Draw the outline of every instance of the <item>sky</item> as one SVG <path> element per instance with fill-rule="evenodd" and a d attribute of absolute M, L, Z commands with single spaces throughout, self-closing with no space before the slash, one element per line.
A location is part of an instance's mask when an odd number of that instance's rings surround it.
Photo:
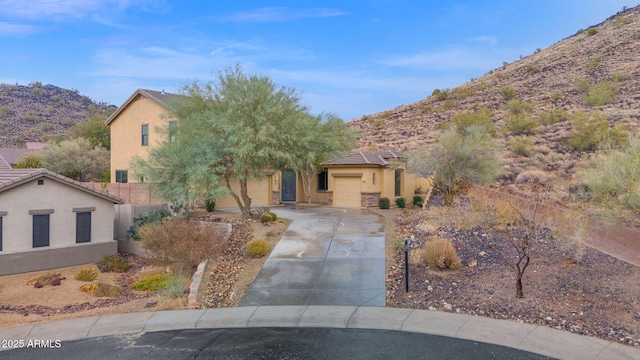
<path fill-rule="evenodd" d="M 453 88 L 496 68 L 551 45 L 613 15 L 624 8 L 638 5 L 637 0 L 571 0 L 507 1 L 463 0 L 455 1 L 405 0 L 334 1 L 120 0 L 0 0 L 0 83 L 27 85 L 36 81 L 78 91 L 96 100 L 119 106 L 138 88 L 176 92 L 185 84 L 214 81 L 217 73 L 239 64 L 245 73 L 268 76 L 278 84 L 298 90 L 312 113 L 331 112 L 346 120 L 386 110 L 426 98 L 435 89 Z"/>

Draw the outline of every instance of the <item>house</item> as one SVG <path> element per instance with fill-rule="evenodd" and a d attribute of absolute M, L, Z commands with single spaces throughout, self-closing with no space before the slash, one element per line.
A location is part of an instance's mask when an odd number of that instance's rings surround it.
<path fill-rule="evenodd" d="M 418 180 L 416 176 L 406 171 L 406 156 L 398 152 L 390 150 L 380 150 L 376 151 L 360 151 L 345 153 L 336 158 L 325 161 L 321 164 L 324 169 L 318 176 L 315 185 L 316 193 L 324 193 L 326 197 L 326 203 L 334 206 L 357 207 L 373 207 L 378 206 L 378 202 L 381 197 L 390 198 L 392 205 L 397 198 L 405 198 L 406 203 L 410 204 L 415 192 Z"/>
<path fill-rule="evenodd" d="M 19 159 L 26 155 L 35 151 L 35 149 L 29 149 L 7 148 L 0 148 L 0 168 L 9 168 L 14 167 Z"/>
<path fill-rule="evenodd" d="M 111 156 L 110 167 L 112 183 L 143 183 L 144 179 L 134 178 L 130 172 L 130 162 L 136 156 L 147 157 L 150 149 L 165 141 L 176 141 L 176 122 L 165 118 L 168 108 L 173 100 L 182 96 L 161 91 L 156 91 L 145 89 L 138 89 L 107 119 L 106 124 L 110 127 L 111 141 Z M 248 187 L 253 206 L 265 206 L 280 203 L 279 181 L 279 174 L 271 171 L 265 171 L 265 180 L 251 182 Z M 216 200 L 216 207 L 220 208 L 237 206 L 235 201 L 230 195 Z M 231 185 L 235 192 L 239 193 L 240 184 L 232 179 Z M 167 128 L 168 122 L 168 135 L 157 130 L 160 128 Z"/>
<path fill-rule="evenodd" d="M 117 243 L 114 239 L 114 204 L 122 204 L 120 199 L 45 169 L 12 169 L 0 168 L 0 275 L 43 270 L 94 262 L 106 255 L 117 253 Z"/>

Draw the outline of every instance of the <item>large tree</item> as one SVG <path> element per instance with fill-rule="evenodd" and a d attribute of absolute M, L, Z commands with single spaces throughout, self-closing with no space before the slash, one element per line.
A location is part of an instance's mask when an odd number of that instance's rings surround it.
<path fill-rule="evenodd" d="M 300 137 L 309 122 L 307 108 L 301 104 L 299 94 L 293 89 L 278 86 L 269 77 L 244 74 L 239 66 L 219 73 L 216 81 L 203 84 L 197 82 L 183 87 L 183 96 L 172 104 L 167 117 L 177 120 L 177 141 L 173 143 L 167 141 L 150 151 L 148 159 L 136 158 L 133 167 L 136 173 L 147 177 L 150 182 L 156 183 L 160 195 L 166 199 L 179 198 L 189 201 L 199 197 L 218 197 L 228 193 L 235 199 L 243 215 L 248 218 L 252 200 L 248 194 L 248 181 L 265 179 L 265 170 L 285 168 L 294 164 Z M 232 179 L 236 179 L 240 185 L 240 193 L 235 193 L 231 186 Z"/>
<path fill-rule="evenodd" d="M 39 150 L 35 153 L 42 167 L 52 171 L 74 179 L 78 181 L 84 182 L 96 179 L 101 180 L 104 173 L 109 171 L 109 165 L 110 159 L 108 150 L 98 146 L 93 147 L 88 140 L 82 138 L 78 138 L 73 140 L 65 140 L 58 144 L 53 144 L 46 148 Z"/>
<path fill-rule="evenodd" d="M 291 168 L 299 173 L 302 179 L 303 187 L 308 203 L 311 203 L 311 190 L 312 180 L 321 169 L 320 163 L 340 151 L 346 151 L 351 149 L 355 143 L 355 133 L 347 128 L 342 120 L 334 115 L 324 113 L 315 117 L 310 116 L 308 117 L 300 135 L 295 149 L 296 153 L 293 162 L 290 164 Z"/>
<path fill-rule="evenodd" d="M 84 138 L 84 139 L 88 140 L 93 147 L 99 146 L 110 150 L 110 131 L 109 126 L 104 123 L 108 117 L 106 114 L 100 113 L 95 113 L 85 120 L 77 123 L 69 129 L 68 135 L 70 139 Z"/>

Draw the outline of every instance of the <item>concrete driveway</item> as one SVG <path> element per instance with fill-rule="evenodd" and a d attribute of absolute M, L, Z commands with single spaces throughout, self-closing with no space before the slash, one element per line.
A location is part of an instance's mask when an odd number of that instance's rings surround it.
<path fill-rule="evenodd" d="M 333 305 L 356 306 L 386 306 L 385 279 L 385 244 L 384 219 L 366 209 L 347 209 L 323 207 L 301 209 L 277 208 L 272 210 L 280 217 L 292 219 L 292 223 L 267 260 L 254 282 L 245 294 L 239 306 L 272 305 Z"/>

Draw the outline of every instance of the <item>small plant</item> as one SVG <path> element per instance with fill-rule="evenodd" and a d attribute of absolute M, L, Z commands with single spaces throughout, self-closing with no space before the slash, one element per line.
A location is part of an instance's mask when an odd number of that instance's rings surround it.
<path fill-rule="evenodd" d="M 627 142 L 627 135 L 623 127 L 617 126 L 610 128 L 608 121 L 604 116 L 597 113 L 590 115 L 583 113 L 576 113 L 573 117 L 573 130 L 571 135 L 568 140 L 568 146 L 576 150 L 585 151 L 593 151 L 603 147 L 617 147 Z"/>
<path fill-rule="evenodd" d="M 398 236 L 394 239 L 393 246 L 394 250 L 397 252 L 403 252 L 404 250 L 404 241 L 403 237 L 399 236 Z"/>
<path fill-rule="evenodd" d="M 424 202 L 424 199 L 419 195 L 414 195 L 412 199 L 412 205 L 415 207 L 422 207 Z"/>
<path fill-rule="evenodd" d="M 215 208 L 215 200 L 210 198 L 207 198 L 205 202 L 205 210 L 208 212 L 213 212 Z"/>
<path fill-rule="evenodd" d="M 389 198 L 383 197 L 379 199 L 378 205 L 380 209 L 389 209 L 390 207 L 390 202 Z"/>
<path fill-rule="evenodd" d="M 616 82 L 623 82 L 628 81 L 632 79 L 632 76 L 630 75 L 619 72 L 615 72 L 613 76 L 613 80 Z"/>
<path fill-rule="evenodd" d="M 528 137 L 516 137 L 511 141 L 510 146 L 510 150 L 514 153 L 521 156 L 528 157 L 533 156 L 533 151 L 532 147 L 534 142 Z"/>
<path fill-rule="evenodd" d="M 96 265 L 101 272 L 112 272 L 123 273 L 127 271 L 130 267 L 128 263 L 123 259 L 117 256 L 111 255 L 105 255 Z"/>
<path fill-rule="evenodd" d="M 574 85 L 577 90 L 582 93 L 588 93 L 591 87 L 591 86 L 590 82 L 586 79 L 577 79 L 574 81 Z"/>
<path fill-rule="evenodd" d="M 275 221 L 276 221 L 278 217 L 277 218 L 277 214 L 273 212 L 269 212 L 269 214 L 274 222 Z"/>
<path fill-rule="evenodd" d="M 627 25 L 633 22 L 633 19 L 623 16 L 618 16 L 617 18 L 616 16 L 615 25 L 616 27 L 620 27 L 626 25 Z"/>
<path fill-rule="evenodd" d="M 406 206 L 405 199 L 401 197 L 397 198 L 396 197 L 395 202 L 397 207 L 400 208 L 404 209 Z"/>
<path fill-rule="evenodd" d="M 593 58 L 591 62 L 586 65 L 586 68 L 590 70 L 593 70 L 602 64 L 602 58 L 599 56 L 597 56 Z"/>
<path fill-rule="evenodd" d="M 260 222 L 264 224 L 265 223 L 270 222 L 274 220 L 270 213 L 263 213 L 260 218 Z"/>
<path fill-rule="evenodd" d="M 539 125 L 538 121 L 534 118 L 527 117 L 523 115 L 512 115 L 507 118 L 506 129 L 515 135 L 532 135 L 536 133 Z"/>
<path fill-rule="evenodd" d="M 245 252 L 249 255 L 253 257 L 263 257 L 269 253 L 269 244 L 267 240 L 259 239 L 253 239 L 246 245 Z"/>
<path fill-rule="evenodd" d="M 593 36 L 597 34 L 598 32 L 598 30 L 594 27 L 592 27 L 587 30 L 587 35 L 589 36 Z"/>
<path fill-rule="evenodd" d="M 486 132 L 492 135 L 495 135 L 495 129 L 492 118 L 492 114 L 487 108 L 483 108 L 473 113 L 457 113 L 452 116 L 450 122 L 455 128 L 457 133 L 464 136 L 468 133 L 467 129 L 472 126 L 481 127 Z"/>
<path fill-rule="evenodd" d="M 440 90 L 441 89 L 434 89 L 431 95 L 435 97 L 437 101 L 442 101 L 446 100 L 450 98 L 450 92 L 448 89 L 444 89 Z"/>
<path fill-rule="evenodd" d="M 555 91 L 551 93 L 550 97 L 552 102 L 556 103 L 557 102 L 565 98 L 565 93 L 562 91 Z"/>
<path fill-rule="evenodd" d="M 504 87 L 500 90 L 500 94 L 505 101 L 509 101 L 515 99 L 517 95 L 515 89 L 514 89 L 511 87 Z"/>
<path fill-rule="evenodd" d="M 505 107 L 511 114 L 515 115 L 519 115 L 531 113 L 535 107 L 536 103 L 532 101 L 526 102 L 522 102 L 518 100 L 512 100 L 507 103 Z"/>
<path fill-rule="evenodd" d="M 192 269 L 189 267 L 184 267 L 173 270 L 167 279 L 163 292 L 167 297 L 174 298 L 178 298 L 182 296 L 185 292 L 186 285 L 189 283 L 192 277 L 193 273 Z"/>
<path fill-rule="evenodd" d="M 122 293 L 122 288 L 121 288 L 117 286 L 104 283 L 98 283 L 94 290 L 92 291 L 94 296 L 99 297 L 111 297 L 116 296 Z"/>
<path fill-rule="evenodd" d="M 278 234 L 278 232 L 276 230 L 272 229 L 268 231 L 267 231 L 265 235 L 269 238 L 275 238 Z"/>
<path fill-rule="evenodd" d="M 161 222 L 172 217 L 171 212 L 166 209 L 162 209 L 160 210 L 154 210 L 138 215 L 133 218 L 134 225 L 130 226 L 130 227 L 127 231 L 127 238 L 129 239 L 140 240 L 140 237 L 138 233 L 138 229 L 145 225 L 150 224 L 156 224 Z"/>
<path fill-rule="evenodd" d="M 541 124 L 545 125 L 549 125 L 565 121 L 567 120 L 567 115 L 566 110 L 562 107 L 558 107 L 551 110 L 544 110 L 540 113 L 539 118 Z"/>
<path fill-rule="evenodd" d="M 169 274 L 160 274 L 157 273 L 153 274 L 149 274 L 144 277 L 133 284 L 132 287 L 133 290 L 154 292 L 159 290 L 166 289 L 169 278 Z"/>
<path fill-rule="evenodd" d="M 424 258 L 432 269 L 441 270 L 455 270 L 461 268 L 461 262 L 456 253 L 455 245 L 449 240 L 440 238 L 436 238 L 429 241 L 427 241 L 424 247 Z"/>
<path fill-rule="evenodd" d="M 77 280 L 82 281 L 92 281 L 96 279 L 98 274 L 97 271 L 93 270 L 89 268 L 90 269 L 84 269 L 77 273 L 74 278 Z"/>
<path fill-rule="evenodd" d="M 604 81 L 593 86 L 589 91 L 583 102 L 585 106 L 593 107 L 594 106 L 601 106 L 612 103 L 615 99 L 619 88 L 619 86 L 616 82 L 608 81 Z"/>
<path fill-rule="evenodd" d="M 532 74 L 536 74 L 540 72 L 541 71 L 540 68 L 533 64 L 527 64 L 525 67 L 525 71 L 528 73 Z"/>

